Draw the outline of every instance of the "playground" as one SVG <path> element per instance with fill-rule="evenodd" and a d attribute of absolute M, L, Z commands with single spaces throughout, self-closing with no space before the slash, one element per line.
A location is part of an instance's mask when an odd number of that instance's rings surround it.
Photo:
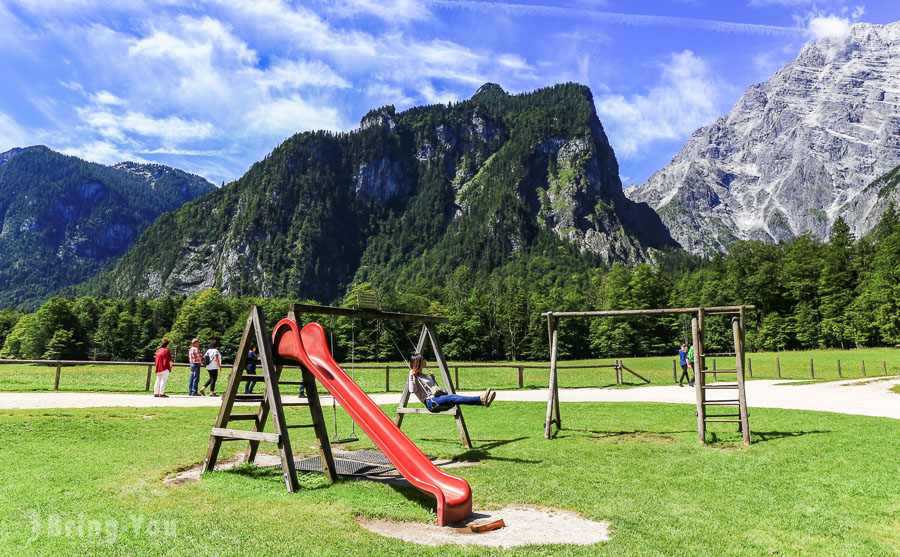
<path fill-rule="evenodd" d="M 763 553 L 890 555 L 900 550 L 900 493 L 896 482 L 900 421 L 889 417 L 896 377 L 790 387 L 767 381 L 746 389 L 743 382 L 742 312 L 732 320 L 735 350 L 730 356 L 735 370 L 718 367 L 718 374 L 737 373 L 740 413 L 731 423 L 704 423 L 702 410 L 709 402 L 700 388 L 722 388 L 712 374 L 694 390 L 669 386 L 663 402 L 607 402 L 606 394 L 644 393 L 661 387 L 567 390 L 566 374 L 553 349 L 549 390 L 521 391 L 539 398 L 508 396 L 489 408 L 467 406 L 431 413 L 413 402 L 403 381 L 403 392 L 370 396 L 331 358 L 325 330 L 299 312 L 340 310 L 297 306 L 269 332 L 259 309 L 251 309 L 235 365 L 219 400 L 189 399 L 139 407 L 0 409 L 0 442 L 17 449 L 0 453 L 0 484 L 10 496 L 0 500 L 3 545 L 35 553 L 254 554 L 264 551 L 297 554 L 343 555 L 364 547 L 366 554 L 447 554 L 472 554 L 491 553 L 491 547 L 517 547 L 518 554 L 689 554 L 752 555 Z M 786 409 L 754 404 L 754 396 L 772 398 L 762 387 L 803 393 L 812 388 L 856 389 L 885 407 L 873 416 Z M 453 394 L 454 382 L 431 317 L 363 310 L 357 316 L 418 320 L 424 323 L 415 352 L 429 353 L 437 383 Z M 243 372 L 251 343 L 260 346 L 257 372 Z M 693 338 L 703 358 L 703 308 Z M 247 380 L 266 385 L 253 395 L 242 394 Z M 303 366 L 294 375 L 281 374 L 291 362 Z M 571 393 L 599 391 L 598 401 Z M 304 383 L 305 397 L 295 392 Z"/>

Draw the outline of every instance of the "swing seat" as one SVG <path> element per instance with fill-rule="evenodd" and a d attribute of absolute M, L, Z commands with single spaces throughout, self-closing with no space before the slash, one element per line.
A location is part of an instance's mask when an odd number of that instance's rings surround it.
<path fill-rule="evenodd" d="M 359 441 L 359 438 L 353 437 L 348 437 L 350 438 L 338 439 L 334 439 L 330 440 L 331 444 L 344 444 Z"/>

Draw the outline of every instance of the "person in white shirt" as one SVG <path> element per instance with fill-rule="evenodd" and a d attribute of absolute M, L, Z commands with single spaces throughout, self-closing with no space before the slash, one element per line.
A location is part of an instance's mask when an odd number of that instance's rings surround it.
<path fill-rule="evenodd" d="M 212 341 L 205 355 L 208 356 L 209 362 L 206 366 L 209 375 L 209 379 L 204 385 L 200 392 L 201 395 L 205 395 L 206 388 L 210 387 L 210 396 L 216 396 L 214 391 L 218 373 L 222 366 L 221 359 L 221 355 L 218 349 L 219 345 L 218 341 Z"/>

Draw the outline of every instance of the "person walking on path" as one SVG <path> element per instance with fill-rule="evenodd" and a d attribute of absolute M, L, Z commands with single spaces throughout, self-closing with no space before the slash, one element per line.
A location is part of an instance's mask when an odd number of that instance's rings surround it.
<path fill-rule="evenodd" d="M 191 347 L 189 351 L 190 377 L 189 375 L 189 396 L 199 396 L 198 392 L 202 358 L 199 348 L 199 340 L 195 337 L 191 343 Z"/>
<path fill-rule="evenodd" d="M 459 404 L 472 405 L 490 406 L 497 394 L 489 388 L 479 396 L 465 396 L 447 393 L 437 385 L 433 378 L 422 373 L 423 369 L 427 363 L 421 354 L 414 354 L 410 359 L 410 366 L 409 389 L 426 407 L 431 412 L 440 412 Z"/>
<path fill-rule="evenodd" d="M 172 357 L 168 349 L 169 341 L 164 339 L 155 355 L 155 364 L 156 380 L 154 386 L 154 397 L 160 397 L 167 398 L 165 391 L 166 384 L 172 368 Z"/>
<path fill-rule="evenodd" d="M 683 388 L 683 380 L 687 379 L 689 386 L 693 386 L 693 379 L 691 379 L 688 369 L 689 366 L 688 361 L 688 353 L 692 354 L 688 349 L 686 344 L 682 343 L 678 353 L 682 370 L 682 374 L 678 382 L 679 386 Z M 692 368 L 692 361 L 691 366 Z"/>
<path fill-rule="evenodd" d="M 204 358 L 208 362 L 206 366 L 209 376 L 208 380 L 200 391 L 200 395 L 205 395 L 206 388 L 210 387 L 210 396 L 216 396 L 215 391 L 215 386 L 218 374 L 221 368 L 221 355 L 218 349 L 219 345 L 218 341 L 213 341 L 209 344 L 209 348 L 206 352 Z"/>
<path fill-rule="evenodd" d="M 252 361 L 257 359 L 258 357 L 255 346 L 251 345 L 250 351 L 249 351 L 247 356 L 248 360 L 246 367 L 246 373 L 252 375 L 256 374 L 256 364 Z M 255 386 L 256 381 L 247 381 L 245 388 L 245 394 L 251 394 Z"/>

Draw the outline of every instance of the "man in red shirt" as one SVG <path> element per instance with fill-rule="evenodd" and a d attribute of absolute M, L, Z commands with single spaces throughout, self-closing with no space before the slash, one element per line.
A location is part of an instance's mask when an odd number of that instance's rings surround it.
<path fill-rule="evenodd" d="M 172 368 L 172 358 L 168 349 L 169 341 L 163 340 L 160 347 L 155 354 L 155 362 L 156 380 L 154 388 L 154 396 L 166 398 L 165 387 Z"/>

